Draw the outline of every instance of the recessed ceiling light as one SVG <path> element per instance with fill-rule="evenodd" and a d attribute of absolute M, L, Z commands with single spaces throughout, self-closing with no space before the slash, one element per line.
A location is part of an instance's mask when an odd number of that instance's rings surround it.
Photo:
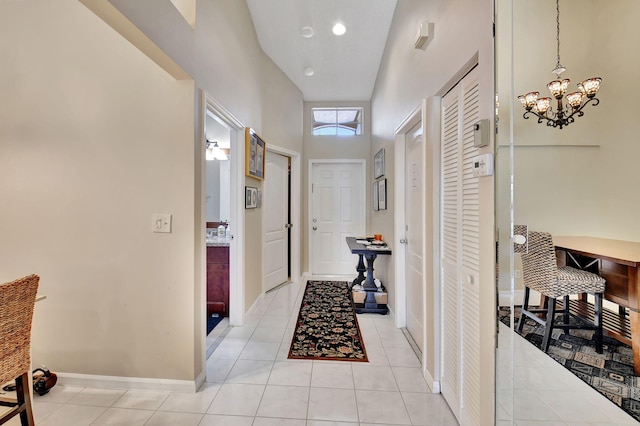
<path fill-rule="evenodd" d="M 340 23 L 336 23 L 333 27 L 332 30 L 334 34 L 339 36 L 345 34 L 346 30 L 346 28 L 344 24 Z"/>
<path fill-rule="evenodd" d="M 313 28 L 309 26 L 303 26 L 301 29 L 301 36 L 305 38 L 311 38 L 314 34 Z"/>
<path fill-rule="evenodd" d="M 309 77 L 313 76 L 315 72 L 313 68 L 309 67 L 306 67 L 304 70 L 304 74 Z"/>

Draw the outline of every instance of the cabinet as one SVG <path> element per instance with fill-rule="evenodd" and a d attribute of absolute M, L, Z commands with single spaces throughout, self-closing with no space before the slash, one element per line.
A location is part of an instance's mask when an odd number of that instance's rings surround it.
<path fill-rule="evenodd" d="M 229 246 L 215 246 L 213 247 L 207 247 L 207 315 L 209 316 L 215 312 L 222 317 L 227 317 L 229 313 Z"/>

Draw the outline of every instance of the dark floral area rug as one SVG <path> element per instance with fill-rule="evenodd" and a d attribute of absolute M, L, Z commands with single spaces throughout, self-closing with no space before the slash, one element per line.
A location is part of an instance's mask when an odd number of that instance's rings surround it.
<path fill-rule="evenodd" d="M 606 397 L 635 419 L 640 421 L 640 384 L 639 377 L 634 374 L 633 363 L 633 353 L 630 347 L 612 338 L 604 336 L 602 354 L 598 354 L 595 350 L 594 332 L 589 330 L 571 330 L 569 334 L 565 334 L 561 329 L 555 329 L 552 333 L 552 339 L 547 354 L 593 388 Z M 527 318 L 521 336 L 540 349 L 543 339 L 544 327 Z M 500 307 L 499 312 L 500 321 L 509 327 L 510 317 L 510 307 Z M 520 307 L 515 307 L 514 320 L 516 327 L 520 316 Z"/>
<path fill-rule="evenodd" d="M 348 282 L 328 281 L 308 281 L 302 301 L 288 358 L 293 359 L 319 359 L 323 360 L 368 361 L 358 324 Z"/>

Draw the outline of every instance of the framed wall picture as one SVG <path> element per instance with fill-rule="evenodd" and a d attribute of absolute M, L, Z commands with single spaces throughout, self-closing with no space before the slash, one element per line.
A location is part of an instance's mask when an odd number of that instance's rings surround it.
<path fill-rule="evenodd" d="M 260 180 L 264 180 L 265 174 L 266 144 L 252 129 L 246 127 L 245 132 L 245 175 Z"/>
<path fill-rule="evenodd" d="M 376 179 L 384 175 L 385 173 L 385 152 L 384 148 L 382 148 L 375 154 L 374 159 L 374 179 Z"/>
<path fill-rule="evenodd" d="M 372 204 L 374 212 L 379 210 L 379 196 L 378 191 L 379 191 L 378 187 L 378 183 L 377 181 L 373 183 L 372 200 Z"/>
<path fill-rule="evenodd" d="M 257 188 L 253 187 L 246 186 L 245 189 L 245 208 L 248 209 L 255 209 L 257 206 L 258 192 Z"/>
<path fill-rule="evenodd" d="M 378 182 L 378 209 L 381 210 L 386 210 L 387 208 L 386 197 L 387 194 L 386 189 L 386 183 L 387 179 L 383 179 Z"/>

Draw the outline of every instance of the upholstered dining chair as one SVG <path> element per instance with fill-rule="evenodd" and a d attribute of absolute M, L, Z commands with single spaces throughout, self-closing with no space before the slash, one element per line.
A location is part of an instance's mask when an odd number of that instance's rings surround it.
<path fill-rule="evenodd" d="M 531 231 L 528 234 L 528 252 L 522 254 L 523 278 L 525 287 L 522 311 L 518 325 L 518 332 L 522 333 L 526 316 L 546 327 L 541 349 L 547 353 L 549 346 L 553 328 L 561 328 L 567 333 L 569 329 L 580 329 L 595 330 L 596 351 L 602 354 L 602 300 L 605 287 L 605 279 L 596 274 L 570 267 L 558 267 L 551 233 Z M 574 315 L 569 312 L 569 295 L 588 293 L 595 295 L 594 316 L 593 322 L 583 317 Z M 549 298 L 547 309 L 529 309 L 529 303 L 530 288 Z M 556 321 L 556 299 L 564 299 L 564 305 L 561 313 L 561 321 Z M 535 314 L 546 313 L 545 320 Z"/>
<path fill-rule="evenodd" d="M 17 415 L 20 415 L 21 425 L 35 426 L 30 393 L 31 385 L 28 373 L 31 369 L 30 346 L 31 330 L 34 307 L 39 281 L 39 277 L 35 275 L 30 275 L 20 279 L 0 285 L 0 386 L 15 380 L 17 396 L 17 403 L 9 405 L 13 407 L 0 415 L 0 425 L 4 424 Z"/>

